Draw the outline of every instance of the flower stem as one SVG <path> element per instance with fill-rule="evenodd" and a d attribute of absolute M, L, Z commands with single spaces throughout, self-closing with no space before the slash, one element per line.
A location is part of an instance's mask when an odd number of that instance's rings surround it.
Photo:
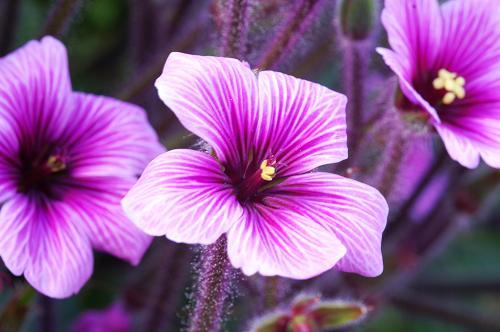
<path fill-rule="evenodd" d="M 47 35 L 51 35 L 57 37 L 63 35 L 65 31 L 68 27 L 71 20 L 76 14 L 81 7 L 84 0 L 58 0 L 52 9 L 48 19 L 43 30 L 42 36 Z"/>
<path fill-rule="evenodd" d="M 271 46 L 268 50 L 262 57 L 257 68 L 262 69 L 268 69 L 274 66 L 284 52 L 283 51 L 284 49 L 289 48 L 289 44 L 293 42 L 295 34 L 301 31 L 300 27 L 306 20 L 310 14 L 314 12 L 314 9 L 321 0 L 300 0 L 296 6 L 294 11 L 292 12 L 276 38 L 272 41 Z"/>
<path fill-rule="evenodd" d="M 247 0 L 231 0 L 229 4 L 226 17 L 228 21 L 224 24 L 224 28 L 222 32 L 222 49 L 221 54 L 225 56 L 234 57 L 241 59 L 245 55 L 246 35 L 247 24 L 248 2 Z"/>
<path fill-rule="evenodd" d="M 192 251 L 188 249 L 186 245 L 170 243 L 164 251 L 162 262 L 165 266 L 159 273 L 156 286 L 152 288 L 151 299 L 152 297 L 151 309 L 148 313 L 148 319 L 143 331 L 151 332 L 162 331 L 171 328 L 171 320 L 174 315 L 176 306 L 180 297 L 180 293 L 185 285 L 185 278 L 188 271 L 188 264 L 183 264 L 190 260 Z"/>
<path fill-rule="evenodd" d="M 351 158 L 353 158 L 353 153 L 357 150 L 361 137 L 361 130 L 363 126 L 363 116 L 365 93 L 365 86 L 367 67 L 367 50 L 359 43 L 346 39 L 343 50 L 344 66 L 344 87 L 349 101 L 348 106 L 347 117 L 348 134 L 349 138 L 348 143 L 348 148 L 351 153 Z"/>
<path fill-rule="evenodd" d="M 230 283 L 230 266 L 226 251 L 227 241 L 225 236 L 221 236 L 214 244 L 207 246 L 202 255 L 202 263 L 201 270 L 198 281 L 197 293 L 195 306 L 190 321 L 188 332 L 211 332 L 218 331 L 223 320 L 224 303 L 229 293 Z"/>
<path fill-rule="evenodd" d="M 381 171 L 379 175 L 378 189 L 384 197 L 388 198 L 394 187 L 399 172 L 400 166 L 405 154 L 406 138 L 398 132 L 394 136 L 389 138 L 388 144 L 381 165 Z M 399 131 L 396 127 L 395 132 Z"/>

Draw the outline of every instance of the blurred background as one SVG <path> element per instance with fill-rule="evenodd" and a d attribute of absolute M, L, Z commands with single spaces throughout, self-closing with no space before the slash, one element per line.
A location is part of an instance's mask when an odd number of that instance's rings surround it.
<path fill-rule="evenodd" d="M 248 0 L 248 11 L 244 29 L 247 33 L 237 55 L 255 68 L 277 70 L 324 85 L 349 96 L 351 108 L 362 109 L 362 114 L 350 128 L 358 144 L 350 147 L 350 161 L 324 169 L 356 178 L 378 187 L 391 203 L 390 223 L 384 237 L 385 272 L 381 277 L 370 279 L 331 271 L 311 280 L 300 282 L 276 278 L 272 281 L 278 285 L 272 300 L 265 296 L 269 282 L 258 276 L 248 278 L 233 270 L 230 311 L 224 328 L 228 331 L 245 331 L 253 319 L 279 306 L 287 306 L 296 295 L 302 293 L 320 294 L 327 299 L 361 300 L 372 308 L 368 318 L 360 324 L 343 330 L 380 332 L 405 331 L 500 331 L 500 173 L 484 165 L 472 172 L 449 160 L 439 140 L 430 132 L 412 128 L 392 107 L 397 83 L 373 48 L 387 44 L 385 33 L 380 24 L 381 1 L 287 0 Z M 160 101 L 153 86 L 169 53 L 175 51 L 206 55 L 222 54 L 221 33 L 228 16 L 226 0 L 0 0 L 0 57 L 29 41 L 50 33 L 61 39 L 68 48 L 74 90 L 107 95 L 141 105 L 167 148 L 193 147 L 198 140 L 182 127 L 171 112 Z M 97 253 L 93 276 L 79 294 L 66 300 L 44 300 L 21 278 L 13 277 L 0 261 L 0 331 L 70 331 L 83 314 L 91 310 L 119 309 L 111 319 L 128 322 L 114 331 L 179 331 L 185 323 L 191 306 L 192 290 L 198 266 L 197 259 L 200 248 L 173 243 L 163 238 L 157 238 L 137 268 L 110 256 Z"/>

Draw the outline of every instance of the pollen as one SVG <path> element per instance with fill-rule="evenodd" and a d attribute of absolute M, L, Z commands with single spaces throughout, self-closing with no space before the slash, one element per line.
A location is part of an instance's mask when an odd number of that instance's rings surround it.
<path fill-rule="evenodd" d="M 260 166 L 261 172 L 261 178 L 266 181 L 272 181 L 276 173 L 276 169 L 275 167 L 268 164 L 268 160 L 267 159 L 263 161 Z"/>
<path fill-rule="evenodd" d="M 53 155 L 49 157 L 46 164 L 49 170 L 53 173 L 61 172 L 62 171 L 66 169 L 66 165 L 62 157 L 55 155 Z"/>
<path fill-rule="evenodd" d="M 443 104 L 448 105 L 452 103 L 457 99 L 463 99 L 465 96 L 465 85 L 466 81 L 463 77 L 458 75 L 445 69 L 441 69 L 438 73 L 438 77 L 433 80 L 433 85 L 434 89 L 439 90 L 445 90 L 446 92 L 442 99 Z"/>

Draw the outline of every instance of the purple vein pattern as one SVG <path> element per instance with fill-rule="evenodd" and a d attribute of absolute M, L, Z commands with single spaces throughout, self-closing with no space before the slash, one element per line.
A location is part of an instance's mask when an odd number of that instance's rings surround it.
<path fill-rule="evenodd" d="M 162 154 L 150 163 L 137 183 L 121 202 L 127 214 L 146 233 L 157 236 L 164 235 L 176 242 L 207 244 L 213 243 L 223 234 L 227 234 L 228 256 L 233 266 L 248 275 L 259 273 L 266 276 L 276 275 L 299 279 L 310 278 L 334 267 L 368 276 L 376 276 L 382 272 L 381 239 L 388 212 L 387 203 L 378 191 L 367 185 L 332 174 L 310 171 L 324 164 L 339 162 L 347 157 L 345 113 L 346 97 L 317 84 L 272 71 L 253 72 L 247 64 L 234 59 L 172 53 L 166 61 L 163 73 L 156 83 L 160 97 L 173 111 L 185 127 L 208 143 L 213 150 L 208 153 L 191 150 L 175 150 Z"/>
<path fill-rule="evenodd" d="M 477 167 L 481 158 L 492 167 L 500 168 L 500 9 L 498 0 L 451 0 L 440 6 L 437 0 L 386 0 L 382 20 L 388 34 L 392 50 L 379 48 L 378 52 L 382 55 L 386 63 L 398 76 L 403 97 L 399 106 L 406 111 L 421 113 L 423 119 L 432 125 L 442 138 L 450 156 L 464 166 L 471 168 Z"/>
<path fill-rule="evenodd" d="M 90 277 L 93 267 L 92 248 L 109 253 L 135 264 L 139 262 L 151 239 L 137 228 L 125 215 L 120 205 L 121 199 L 134 183 L 148 162 L 163 151 L 152 128 L 148 124 L 144 111 L 138 107 L 109 98 L 72 91 L 65 46 L 49 36 L 39 41 L 32 41 L 0 60 L 0 255 L 8 269 L 15 275 L 24 275 L 30 284 L 42 293 L 55 298 L 67 297 L 78 291 Z"/>

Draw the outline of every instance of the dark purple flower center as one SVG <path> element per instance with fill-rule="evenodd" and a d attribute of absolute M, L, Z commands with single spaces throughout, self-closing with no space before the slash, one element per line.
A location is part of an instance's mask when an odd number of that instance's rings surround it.
<path fill-rule="evenodd" d="M 276 175 L 277 162 L 274 156 L 270 156 L 258 165 L 253 165 L 245 170 L 241 176 L 230 176 L 233 180 L 234 185 L 237 189 L 237 196 L 241 203 L 242 202 L 253 201 L 258 198 L 260 193 L 266 188 L 270 186 Z"/>
<path fill-rule="evenodd" d="M 465 98 L 465 79 L 456 73 L 441 68 L 439 71 L 431 71 L 426 75 L 419 77 L 413 81 L 413 85 L 417 92 L 432 106 L 439 112 L 445 110 L 447 106 L 452 104 L 458 100 Z M 415 107 L 405 96 L 399 99 L 398 104 L 399 108 L 405 110 L 414 111 Z"/>
<path fill-rule="evenodd" d="M 54 187 L 63 179 L 68 176 L 68 158 L 60 149 L 47 147 L 37 153 L 26 149 L 20 153 L 20 164 L 17 187 L 18 191 L 22 193 L 40 193 L 55 199 L 56 194 Z"/>

